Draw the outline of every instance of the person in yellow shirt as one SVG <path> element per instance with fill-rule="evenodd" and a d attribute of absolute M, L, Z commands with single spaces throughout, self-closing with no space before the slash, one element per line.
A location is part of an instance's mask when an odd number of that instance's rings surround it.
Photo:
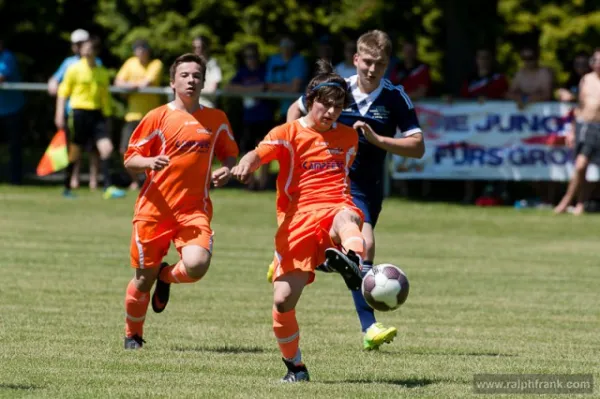
<path fill-rule="evenodd" d="M 75 162 L 81 158 L 81 148 L 87 145 L 91 142 L 95 144 L 100 155 L 100 163 L 104 181 L 104 199 L 124 197 L 125 192 L 111 185 L 110 164 L 110 157 L 114 148 L 110 137 L 109 119 L 112 114 L 112 103 L 109 90 L 110 82 L 108 70 L 96 63 L 96 52 L 92 40 L 87 40 L 81 44 L 81 59 L 68 68 L 64 78 L 58 89 L 55 116 L 55 123 L 57 128 L 62 130 L 65 126 L 64 114 L 66 98 L 70 98 L 72 112 L 69 119 L 70 129 L 69 162 L 64 183 L 64 197 L 74 198 L 70 184 Z"/>
<path fill-rule="evenodd" d="M 128 96 L 128 110 L 125 116 L 125 123 L 121 132 L 120 153 L 123 154 L 126 152 L 131 135 L 139 123 L 147 112 L 161 105 L 162 100 L 160 95 L 137 93 L 134 91 L 151 86 L 159 86 L 163 65 L 161 61 L 157 59 L 151 60 L 151 50 L 148 44 L 145 40 L 137 40 L 133 45 L 133 49 L 134 55 L 123 64 L 116 77 L 115 82 L 115 86 L 125 88 L 133 91 Z M 129 188 L 134 190 L 139 188 L 139 180 L 137 175 L 128 172 L 132 182 Z"/>

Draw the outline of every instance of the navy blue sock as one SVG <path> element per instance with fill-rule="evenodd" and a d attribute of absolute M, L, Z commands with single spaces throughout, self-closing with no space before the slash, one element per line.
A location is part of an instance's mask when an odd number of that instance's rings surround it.
<path fill-rule="evenodd" d="M 370 326 L 376 322 L 374 311 L 367 303 L 362 294 L 361 290 L 356 291 L 351 291 L 355 306 L 356 311 L 360 321 L 362 331 L 365 332 Z M 371 270 L 373 263 L 372 261 L 364 261 L 363 264 L 362 272 L 363 278 L 369 270 Z"/>

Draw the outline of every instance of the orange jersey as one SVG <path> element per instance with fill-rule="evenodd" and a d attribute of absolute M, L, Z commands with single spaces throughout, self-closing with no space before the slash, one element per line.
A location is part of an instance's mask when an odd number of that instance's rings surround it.
<path fill-rule="evenodd" d="M 184 216 L 196 213 L 203 213 L 212 219 L 212 205 L 209 195 L 211 180 L 211 167 L 214 155 L 222 162 L 229 157 L 237 157 L 239 152 L 226 115 L 221 110 L 203 107 L 192 114 L 177 109 L 170 103 L 150 111 L 141 121 L 131 136 L 128 148 L 124 156 L 125 161 L 134 155 L 153 157 L 166 154 L 170 159 L 169 165 L 161 171 L 146 170 L 146 181 L 141 190 L 135 206 L 134 220 L 160 221 L 165 220 L 177 221 Z"/>
<path fill-rule="evenodd" d="M 277 186 L 277 195 L 276 206 L 279 225 L 285 213 L 289 211 L 308 211 L 325 208 L 344 203 L 353 205 L 350 193 L 349 169 L 355 157 L 358 144 L 358 133 L 350 127 L 336 123 L 333 128 L 325 132 L 319 132 L 306 126 L 305 121 L 301 119 L 281 125 L 270 131 L 257 147 L 256 152 L 263 164 L 277 159 L 280 164 Z"/>

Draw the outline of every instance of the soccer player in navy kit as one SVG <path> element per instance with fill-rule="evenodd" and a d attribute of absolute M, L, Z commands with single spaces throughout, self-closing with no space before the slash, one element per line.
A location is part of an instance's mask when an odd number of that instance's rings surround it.
<path fill-rule="evenodd" d="M 388 80 L 383 78 L 392 52 L 391 40 L 387 34 L 377 29 L 364 34 L 357 40 L 357 53 L 354 57 L 357 74 L 347 79 L 353 98 L 351 106 L 343 110 L 339 122 L 357 129 L 360 133 L 358 152 L 350 171 L 351 191 L 354 203 L 366 215 L 362 231 L 366 246 L 362 271 L 363 277 L 372 266 L 375 254 L 374 230 L 382 208 L 385 159 L 387 152 L 406 157 L 421 158 L 425 150 L 423 137 L 413 104 L 401 86 L 395 86 Z M 351 291 L 364 335 L 363 346 L 366 350 L 378 349 L 383 343 L 392 341 L 397 333 L 397 329 L 376 322 L 373 309 L 366 303 L 360 290 Z M 307 112 L 304 96 L 290 106 L 287 117 L 288 121 L 295 120 Z M 320 270 L 329 271 L 326 265 L 321 265 Z"/>

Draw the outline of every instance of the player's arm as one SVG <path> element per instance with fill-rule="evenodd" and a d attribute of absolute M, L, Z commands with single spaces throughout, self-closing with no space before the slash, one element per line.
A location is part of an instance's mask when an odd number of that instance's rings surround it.
<path fill-rule="evenodd" d="M 235 165 L 239 153 L 239 149 L 236 142 L 229 122 L 227 116 L 223 113 L 225 128 L 218 137 L 217 141 L 215 144 L 215 154 L 221 163 L 221 167 L 212 172 L 212 181 L 215 187 L 221 187 L 227 184 L 232 175 L 232 169 Z"/>
<path fill-rule="evenodd" d="M 164 136 L 159 128 L 159 116 L 151 112 L 145 116 L 135 129 L 129 141 L 128 147 L 124 155 L 124 166 L 127 171 L 137 174 L 144 173 L 148 170 L 159 171 L 169 165 L 169 156 L 162 154 L 163 148 Z"/>
<path fill-rule="evenodd" d="M 73 68 L 69 68 L 66 72 L 63 80 L 60 84 L 58 88 L 56 101 L 55 120 L 55 124 L 58 129 L 64 129 L 64 113 L 65 109 L 66 99 L 71 96 L 74 83 L 75 76 Z"/>
<path fill-rule="evenodd" d="M 67 66 L 67 58 L 61 64 L 57 70 L 51 77 L 48 81 L 48 93 L 53 96 L 57 94 L 58 89 L 59 85 L 63 80 L 66 72 Z"/>
<path fill-rule="evenodd" d="M 256 150 L 252 150 L 242 157 L 238 165 L 233 167 L 231 171 L 232 174 L 236 179 L 245 184 L 250 176 L 261 166 L 261 159 L 257 153 Z"/>
<path fill-rule="evenodd" d="M 391 153 L 405 157 L 414 158 L 420 158 L 424 155 L 425 149 L 423 136 L 421 132 L 412 132 L 404 137 L 397 138 L 395 137 L 387 137 L 376 134 L 371 127 L 371 126 L 363 121 L 357 121 L 353 126 L 357 131 L 361 132 L 370 143 Z"/>
<path fill-rule="evenodd" d="M 304 101 L 304 96 L 302 96 L 296 101 L 292 103 L 288 109 L 287 113 L 286 122 L 290 122 L 298 119 L 307 113 L 304 104 L 303 99 Z"/>
<path fill-rule="evenodd" d="M 169 157 L 166 155 L 160 155 L 153 157 L 144 157 L 140 155 L 135 154 L 125 160 L 124 165 L 127 171 L 137 174 L 144 173 L 148 170 L 159 171 L 165 168 L 169 163 Z"/>
<path fill-rule="evenodd" d="M 246 183 L 251 174 L 255 172 L 262 164 L 268 163 L 278 158 L 280 154 L 280 150 L 282 146 L 291 145 L 287 137 L 287 131 L 280 126 L 278 126 L 270 131 L 259 144 L 256 149 L 249 152 L 241 159 L 237 166 L 234 167 L 231 172 L 234 177 L 242 183 Z"/>
<path fill-rule="evenodd" d="M 128 59 L 122 66 L 118 72 L 115 78 L 114 85 L 121 88 L 126 89 L 133 90 L 137 88 L 137 84 L 129 82 L 129 77 L 130 63 Z"/>

